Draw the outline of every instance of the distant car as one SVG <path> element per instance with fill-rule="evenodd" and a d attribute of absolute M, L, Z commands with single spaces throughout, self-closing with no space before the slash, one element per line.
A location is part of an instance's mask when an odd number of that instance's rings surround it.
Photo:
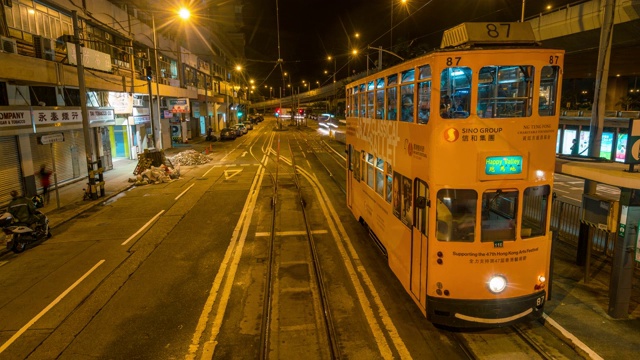
<path fill-rule="evenodd" d="M 262 121 L 263 121 L 262 116 L 259 114 L 256 114 L 249 116 L 249 124 L 257 124 Z"/>
<path fill-rule="evenodd" d="M 252 122 L 248 122 L 246 123 L 242 123 L 248 130 L 252 130 L 253 128 L 253 124 Z"/>
<path fill-rule="evenodd" d="M 235 128 L 241 132 L 242 134 L 246 134 L 248 131 L 248 130 L 243 123 L 239 123 L 235 125 Z"/>
<path fill-rule="evenodd" d="M 237 136 L 237 132 L 235 128 L 223 128 L 220 133 L 220 140 L 232 140 L 236 138 Z"/>

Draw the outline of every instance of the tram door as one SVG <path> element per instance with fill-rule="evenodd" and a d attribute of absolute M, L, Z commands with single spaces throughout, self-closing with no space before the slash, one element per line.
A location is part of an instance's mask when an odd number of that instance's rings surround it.
<path fill-rule="evenodd" d="M 412 229 L 411 260 L 411 274 L 410 285 L 412 293 L 418 298 L 421 305 L 426 308 L 426 276 L 427 272 L 428 218 L 429 205 L 428 207 L 429 192 L 428 185 L 420 179 L 415 179 L 414 196 L 415 211 L 414 224 Z"/>

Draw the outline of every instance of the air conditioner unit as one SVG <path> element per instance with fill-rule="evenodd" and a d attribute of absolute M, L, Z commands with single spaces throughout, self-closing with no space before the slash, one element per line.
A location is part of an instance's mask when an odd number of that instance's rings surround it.
<path fill-rule="evenodd" d="M 53 61 L 55 60 L 55 42 L 53 39 L 45 38 L 38 36 L 33 36 L 33 40 L 35 53 L 36 57 L 39 58 L 48 60 Z"/>
<path fill-rule="evenodd" d="M 9 53 L 13 53 L 16 54 L 17 52 L 17 43 L 15 39 L 11 38 L 4 37 L 0 37 L 0 41 L 2 42 L 2 51 Z"/>

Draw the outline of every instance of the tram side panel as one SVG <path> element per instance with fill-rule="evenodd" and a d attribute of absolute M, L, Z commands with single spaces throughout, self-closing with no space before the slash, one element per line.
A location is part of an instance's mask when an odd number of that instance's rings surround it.
<path fill-rule="evenodd" d="M 388 265 L 405 288 L 409 290 L 410 254 L 411 222 L 411 213 L 406 211 L 404 207 L 393 208 L 392 204 L 382 191 L 376 191 L 378 184 L 371 180 L 371 173 L 375 179 L 376 169 L 367 160 L 368 154 L 375 154 L 386 159 L 394 164 L 398 163 L 399 151 L 402 147 L 398 140 L 407 138 L 407 132 L 401 136 L 398 132 L 398 123 L 388 122 L 365 118 L 347 118 L 347 144 L 351 144 L 357 153 L 356 162 L 353 167 L 354 171 L 347 175 L 353 177 L 347 190 L 352 198 L 352 204 L 350 209 L 356 219 L 364 221 L 374 235 L 374 241 L 379 241 L 388 258 Z M 398 186 L 405 178 L 394 178 L 392 187 L 394 196 L 401 198 L 393 201 L 398 204 L 405 200 L 411 202 L 411 194 L 402 194 Z"/>

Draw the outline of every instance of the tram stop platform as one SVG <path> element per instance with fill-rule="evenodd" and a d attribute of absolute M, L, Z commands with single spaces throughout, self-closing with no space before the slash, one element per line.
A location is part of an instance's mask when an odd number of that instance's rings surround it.
<path fill-rule="evenodd" d="M 575 249 L 560 243 L 555 245 L 553 275 L 551 283 L 551 299 L 545 306 L 545 324 L 578 350 L 586 359 L 637 359 L 640 353 L 640 284 L 634 284 L 628 319 L 614 319 L 608 315 L 609 299 L 610 262 L 605 259 L 593 259 L 591 266 L 591 274 L 585 283 L 584 267 L 575 265 Z M 138 161 L 122 159 L 113 162 L 113 169 L 104 173 L 105 187 L 105 196 L 91 201 L 83 200 L 83 190 L 86 186 L 86 179 L 61 186 L 58 190 L 60 206 L 57 206 L 56 191 L 52 189 L 50 201 L 42 210 L 49 218 L 54 238 L 56 233 L 55 229 L 90 208 L 102 203 L 135 185 L 129 182 Z M 196 138 L 190 144 L 165 150 L 167 157 L 189 149 L 204 151 L 212 143 Z M 6 251 L 3 247 L 0 251 L 0 256 L 6 255 Z M 189 171 L 189 167 L 183 166 L 181 172 Z"/>

